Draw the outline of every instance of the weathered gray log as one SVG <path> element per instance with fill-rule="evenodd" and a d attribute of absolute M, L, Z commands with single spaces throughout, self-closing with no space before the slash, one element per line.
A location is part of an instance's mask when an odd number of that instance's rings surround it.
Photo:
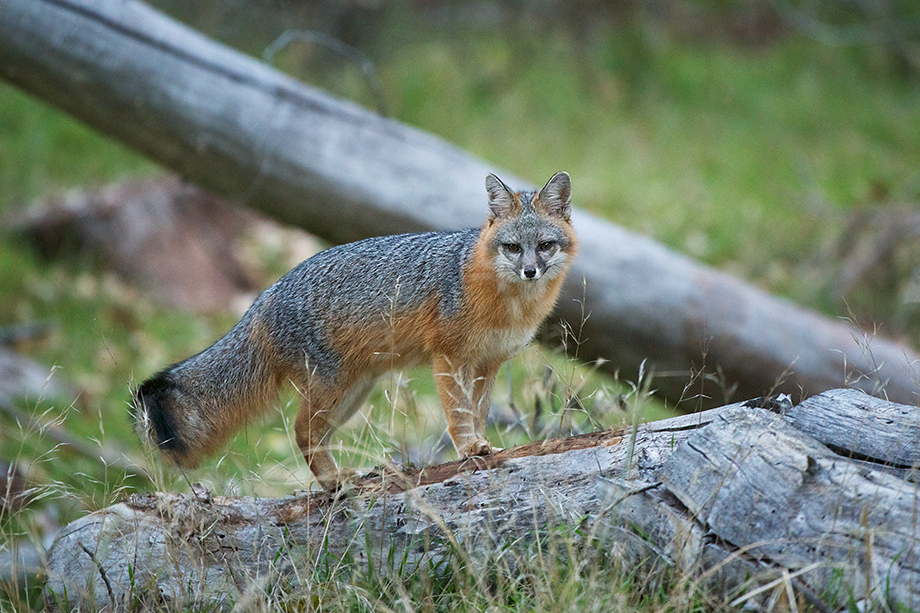
<path fill-rule="evenodd" d="M 455 462 L 404 475 L 391 472 L 370 476 L 347 497 L 311 492 L 280 499 L 211 497 L 210 493 L 141 495 L 78 520 L 63 530 L 51 552 L 47 594 L 69 599 L 60 608 L 125 610 L 137 601 L 227 606 L 242 599 L 271 599 L 271 593 L 309 587 L 314 567 L 327 561 L 334 566 L 346 558 L 359 567 L 369 563 L 379 572 L 406 572 L 455 554 L 477 564 L 499 552 L 512 572 L 515 558 L 534 531 L 562 527 L 579 528 L 579 538 L 616 556 L 662 568 L 705 586 L 727 601 L 759 598 L 755 588 L 786 573 L 794 590 L 822 606 L 836 608 L 848 602 L 873 601 L 915 609 L 920 603 L 920 528 L 915 520 L 918 491 L 915 466 L 907 477 L 894 477 L 868 463 L 850 460 L 849 453 L 871 458 L 875 441 L 857 438 L 839 454 L 791 425 L 791 418 L 745 403 L 639 426 L 633 441 L 628 430 L 611 430 L 506 450 L 483 459 L 477 466 Z M 821 397 L 822 419 L 846 421 L 882 414 L 904 432 L 920 417 L 920 408 L 909 411 L 872 401 L 859 390 L 839 390 Z"/>
<path fill-rule="evenodd" d="M 920 415 L 915 407 L 888 402 L 863 394 L 857 394 L 850 390 L 833 390 L 807 399 L 787 412 L 786 416 L 792 426 L 819 439 L 827 446 L 857 458 L 901 468 L 909 468 L 920 465 Z M 841 410 L 841 405 L 846 405 L 846 410 Z"/>
<path fill-rule="evenodd" d="M 202 185 L 339 243 L 378 234 L 428 229 L 453 229 L 481 224 L 485 209 L 483 177 L 493 170 L 520 188 L 527 185 L 433 136 L 376 115 L 304 85 L 247 56 L 220 45 L 134 0 L 4 0 L 0 5 L 0 73 L 2 77 Z M 894 342 L 875 337 L 868 350 L 852 327 L 827 319 L 697 263 L 658 244 L 579 210 L 573 217 L 583 248 L 559 306 L 559 313 L 580 336 L 579 358 L 605 358 L 610 369 L 634 380 L 643 359 L 656 377 L 652 386 L 671 401 L 702 392 L 718 395 L 720 387 L 701 378 L 685 393 L 692 371 L 721 372 L 724 389 L 746 398 L 774 391 L 811 394 L 848 383 L 871 391 L 884 386 L 890 399 L 914 403 L 918 389 L 912 367 L 920 356 Z"/>
<path fill-rule="evenodd" d="M 789 569 L 812 568 L 800 577 L 820 591 L 839 581 L 844 599 L 851 594 L 855 601 L 876 597 L 887 604 L 895 601 L 914 611 L 920 602 L 920 528 L 916 523 L 917 484 L 846 460 L 764 410 L 721 414 L 717 423 L 693 435 L 658 472 L 663 487 L 675 495 L 694 517 L 722 540 L 745 552 L 746 557 Z"/>

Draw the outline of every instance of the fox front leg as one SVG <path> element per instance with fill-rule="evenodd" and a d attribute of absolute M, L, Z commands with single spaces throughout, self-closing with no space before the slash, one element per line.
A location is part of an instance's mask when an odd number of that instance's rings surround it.
<path fill-rule="evenodd" d="M 487 441 L 486 432 L 487 420 L 490 410 L 492 397 L 496 376 L 502 362 L 500 362 L 496 364 L 488 364 L 479 368 L 476 372 L 476 376 L 473 384 L 472 403 L 474 415 L 474 432 L 483 440 Z M 501 450 L 490 446 L 492 452 Z"/>
<path fill-rule="evenodd" d="M 460 457 L 466 457 L 486 455 L 492 451 L 488 442 L 476 428 L 477 416 L 475 408 L 471 400 L 475 385 L 468 368 L 458 367 L 445 357 L 441 356 L 434 359 L 433 372 L 440 400 L 445 413 L 448 426 L 448 431 Z"/>

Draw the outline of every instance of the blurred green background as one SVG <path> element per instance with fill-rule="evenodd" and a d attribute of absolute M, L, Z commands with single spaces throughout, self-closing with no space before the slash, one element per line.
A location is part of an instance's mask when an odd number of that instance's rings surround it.
<path fill-rule="evenodd" d="M 535 183 L 563 168 L 573 176 L 576 205 L 809 307 L 920 346 L 920 141 L 920 3 L 897 0 L 821 2 L 666 0 L 655 2 L 527 2 L 219 0 L 193 3 L 163 0 L 152 4 L 227 44 L 259 57 L 284 31 L 311 31 L 273 54 L 272 63 L 298 78 L 424 129 Z M 47 431 L 51 421 L 90 444 L 144 458 L 127 416 L 129 388 L 155 370 L 204 348 L 235 322 L 233 313 L 205 315 L 162 306 L 141 291 L 82 257 L 46 261 L 6 223 L 0 242 L 0 329 L 36 322 L 51 324 L 48 333 L 13 346 L 75 384 L 81 398 L 28 397 L 17 408 L 39 420 L 30 422 L 0 412 L 0 460 L 20 466 L 42 494 L 27 509 L 0 515 L 4 538 L 40 538 L 49 508 L 60 523 L 152 484 L 64 447 Z M 43 199 L 135 177 L 160 174 L 164 170 L 6 84 L 0 84 L 0 213 L 6 221 Z M 653 418 L 667 411 L 643 394 L 642 382 L 617 381 L 541 348 L 533 348 L 508 369 L 497 401 L 526 415 L 538 403 L 558 429 L 509 428 L 494 435 L 511 444 L 529 436 L 618 423 L 636 411 Z M 419 449 L 444 448 L 443 424 L 425 372 L 385 381 L 369 402 L 387 409 L 355 426 L 340 457 L 357 466 L 372 466 L 375 454 L 422 462 L 436 457 L 407 450 L 406 436 Z M 296 412 L 283 404 L 268 425 L 248 428 L 225 454 L 191 477 L 225 492 L 275 493 L 309 485 L 306 470 L 291 445 L 286 424 Z M 157 487 L 187 488 L 184 478 L 148 462 Z M 372 64 L 371 73 L 324 42 L 326 36 Z M 269 264 L 263 286 L 285 271 Z"/>

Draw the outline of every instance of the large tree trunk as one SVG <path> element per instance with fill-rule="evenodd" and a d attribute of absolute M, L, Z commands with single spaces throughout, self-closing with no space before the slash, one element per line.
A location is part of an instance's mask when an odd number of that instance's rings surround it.
<path fill-rule="evenodd" d="M 754 589 L 778 577 L 802 597 L 825 609 L 865 600 L 920 607 L 920 529 L 916 523 L 919 409 L 877 400 L 857 390 L 833 390 L 793 406 L 787 401 L 754 401 L 643 425 L 632 436 L 628 429 L 611 430 L 506 450 L 482 459 L 479 464 L 455 462 L 407 474 L 388 472 L 368 477 L 348 496 L 311 492 L 280 499 L 213 497 L 207 492 L 137 496 L 76 521 L 63 530 L 51 552 L 47 594 L 63 599 L 54 606 L 87 610 L 111 606 L 124 611 L 138 601 L 198 605 L 264 598 L 277 586 L 307 589 L 318 564 L 337 565 L 345 556 L 360 567 L 371 564 L 377 572 L 411 574 L 416 567 L 454 555 L 477 564 L 497 553 L 509 566 L 537 531 L 568 527 L 576 544 L 590 544 L 617 557 L 671 569 L 679 579 L 698 581 L 725 601 L 764 598 L 771 593 Z M 840 589 L 824 604 L 819 597 L 834 580 Z M 838 437 L 838 424 L 853 425 L 848 438 Z"/>
<path fill-rule="evenodd" d="M 339 243 L 378 234 L 428 229 L 452 229 L 479 225 L 485 216 L 484 175 L 493 170 L 518 188 L 528 185 L 432 136 L 321 93 L 247 56 L 220 45 L 134 0 L 5 0 L 0 3 L 0 76 L 202 185 Z M 684 392 L 693 372 L 721 373 L 722 382 L 705 390 L 717 395 L 719 387 L 747 397 L 774 391 L 814 393 L 846 383 L 872 391 L 884 387 L 890 399 L 914 403 L 917 391 L 912 365 L 920 356 L 896 343 L 876 337 L 870 344 L 849 326 L 795 306 L 579 210 L 573 217 L 583 247 L 557 311 L 580 336 L 579 358 L 605 358 L 608 368 L 634 380 L 644 359 L 655 378 L 652 387 L 671 401 L 704 391 L 705 376 Z"/>

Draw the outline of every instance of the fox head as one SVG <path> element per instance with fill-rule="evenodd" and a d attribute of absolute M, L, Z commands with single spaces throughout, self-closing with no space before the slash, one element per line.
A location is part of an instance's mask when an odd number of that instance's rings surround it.
<path fill-rule="evenodd" d="M 550 280 L 566 273 L 575 254 L 576 238 L 570 222 L 571 208 L 571 181 L 567 172 L 557 172 L 539 192 L 513 192 L 496 175 L 490 174 L 486 177 L 486 187 L 489 198 L 490 215 L 487 224 L 487 233 L 496 273 L 506 281 L 532 283 L 544 279 Z"/>

